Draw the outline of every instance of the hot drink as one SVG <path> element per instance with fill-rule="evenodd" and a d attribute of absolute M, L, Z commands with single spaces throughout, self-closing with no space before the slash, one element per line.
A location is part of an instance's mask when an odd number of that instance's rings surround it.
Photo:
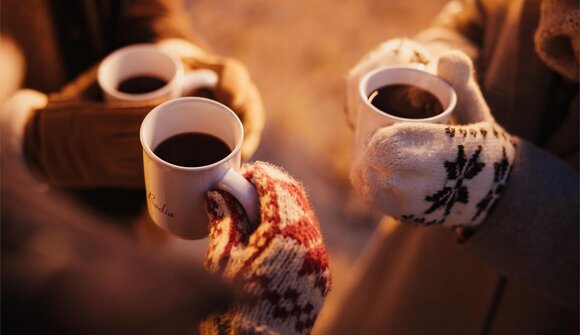
<path fill-rule="evenodd" d="M 381 87 L 374 91 L 369 96 L 369 102 L 378 109 L 388 114 L 395 116 L 404 118 L 417 119 L 429 118 L 438 115 L 444 111 L 442 103 L 431 92 L 413 85 L 401 84 L 394 84 Z"/>
<path fill-rule="evenodd" d="M 194 132 L 188 132 L 175 135 L 168 138 L 163 141 L 155 148 L 154 153 L 163 160 L 172 164 L 185 167 L 198 167 L 212 164 L 221 160 L 230 154 L 231 150 L 228 145 L 218 138 L 209 134 Z"/>
<path fill-rule="evenodd" d="M 151 92 L 161 88 L 167 84 L 166 80 L 153 76 L 146 75 L 137 76 L 128 78 L 124 80 L 119 84 L 117 89 L 122 92 L 132 94 L 139 94 Z"/>

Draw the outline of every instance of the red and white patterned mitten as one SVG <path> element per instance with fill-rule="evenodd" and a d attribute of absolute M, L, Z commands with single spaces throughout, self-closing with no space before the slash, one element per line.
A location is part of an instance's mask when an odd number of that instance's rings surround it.
<path fill-rule="evenodd" d="M 309 334 L 330 288 L 330 275 L 327 252 L 323 243 L 318 223 L 302 185 L 277 167 L 261 162 L 242 166 L 242 174 L 258 189 L 262 220 L 253 233 L 243 210 L 235 199 L 227 193 L 219 191 L 208 192 L 206 201 L 210 222 L 209 247 L 206 255 L 205 264 L 209 271 L 220 273 L 225 279 L 238 283 L 251 298 L 251 302 L 240 302 L 225 313 L 212 316 L 203 322 L 200 329 L 203 334 L 229 334 L 233 333 L 254 334 Z"/>
<path fill-rule="evenodd" d="M 516 148 L 511 135 L 496 123 L 473 77 L 472 61 L 463 53 L 455 51 L 442 56 L 438 64 L 438 74 L 449 82 L 457 92 L 458 102 L 453 114 L 459 125 L 447 125 L 423 123 L 400 123 L 380 129 L 374 134 L 361 156 L 353 164 L 351 171 L 351 181 L 355 189 L 366 201 L 390 215 L 418 225 L 439 224 L 448 227 L 474 227 L 481 224 L 504 190 L 514 160 Z"/>

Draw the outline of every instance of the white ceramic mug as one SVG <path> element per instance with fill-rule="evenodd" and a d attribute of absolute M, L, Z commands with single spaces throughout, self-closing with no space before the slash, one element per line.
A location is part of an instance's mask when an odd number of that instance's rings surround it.
<path fill-rule="evenodd" d="M 359 156 L 376 130 L 399 122 L 426 123 L 447 123 L 456 104 L 457 100 L 456 94 L 452 86 L 443 79 L 424 70 L 406 66 L 402 67 L 383 67 L 370 72 L 363 77 L 360 82 L 358 88 L 358 94 L 359 104 L 353 149 L 353 159 Z M 369 98 L 370 94 L 381 87 L 396 84 L 406 84 L 416 86 L 425 90 L 433 94 L 441 103 L 443 107 L 443 112 L 429 118 L 415 119 L 399 117 L 388 113 L 379 109 L 370 103 Z"/>
<path fill-rule="evenodd" d="M 140 130 L 140 138 L 143 149 L 144 172 L 148 210 L 151 217 L 156 224 L 171 233 L 186 239 L 197 239 L 207 237 L 208 231 L 208 220 L 204 200 L 205 193 L 216 188 L 229 192 L 240 202 L 252 224 L 259 224 L 259 206 L 258 197 L 254 186 L 238 173 L 241 161 L 240 153 L 243 140 L 243 127 L 241 121 L 232 110 L 220 103 L 209 99 L 194 97 L 186 97 L 172 100 L 159 105 L 145 117 Z M 196 167 L 185 167 L 172 164 L 161 159 L 154 153 L 155 148 L 164 140 L 172 136 L 189 132 L 195 132 L 209 134 L 219 138 L 231 148 L 231 153 L 224 158 L 212 164 Z"/>
<path fill-rule="evenodd" d="M 203 69 L 192 71 L 185 73 L 183 65 L 179 59 L 164 51 L 154 44 L 135 44 L 118 49 L 106 57 L 99 66 L 98 73 L 98 81 L 106 101 L 146 101 L 161 98 L 176 98 L 201 87 L 215 87 L 218 80 L 217 74 L 211 70 Z M 153 91 L 142 93 L 127 93 L 118 90 L 119 84 L 125 80 L 136 76 L 150 76 L 161 79 L 167 82 L 165 85 Z"/>

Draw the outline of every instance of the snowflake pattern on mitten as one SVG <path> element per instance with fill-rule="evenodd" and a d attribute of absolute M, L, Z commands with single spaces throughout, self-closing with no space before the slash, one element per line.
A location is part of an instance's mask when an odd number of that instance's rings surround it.
<path fill-rule="evenodd" d="M 461 226 L 474 226 L 480 223 L 481 219 L 491 212 L 504 189 L 508 179 L 513 159 L 513 152 L 516 145 L 505 131 L 498 126 L 491 128 L 491 132 L 485 127 L 459 127 L 447 126 L 444 134 L 451 139 L 467 139 L 471 138 L 475 139 L 482 138 L 484 144 L 488 134 L 503 143 L 500 157 L 496 153 L 493 163 L 493 181 L 486 184 L 490 185 L 489 190 L 482 199 L 470 199 L 470 192 L 465 182 L 476 178 L 489 164 L 480 160 L 485 147 L 481 144 L 474 145 L 469 157 L 464 144 L 457 144 L 457 154 L 454 161 L 445 160 L 442 165 L 446 174 L 446 180 L 440 189 L 424 198 L 426 202 L 432 204 L 421 214 L 402 214 L 399 219 L 419 225 L 443 224 L 450 227 Z M 472 201 L 476 201 L 473 215 L 469 220 L 450 223 L 446 223 L 446 219 L 452 212 L 453 207 L 458 203 L 469 206 Z M 435 213 L 436 217 L 426 218 Z M 481 187 L 478 183 L 471 187 Z M 508 149 L 511 153 L 508 159 Z"/>
<path fill-rule="evenodd" d="M 302 185 L 278 168 L 266 163 L 259 162 L 242 167 L 243 175 L 255 185 L 260 198 L 261 221 L 258 227 L 252 232 L 243 210 L 232 196 L 224 192 L 216 191 L 208 193 L 207 204 L 210 219 L 210 243 L 204 264 L 210 271 L 220 273 L 224 278 L 240 284 L 245 292 L 252 297 L 251 302 L 239 303 L 225 313 L 211 316 L 201 326 L 202 333 L 228 333 L 232 331 L 244 333 L 255 333 L 306 334 L 310 332 L 330 288 L 330 275 L 327 254 L 317 221 Z"/>

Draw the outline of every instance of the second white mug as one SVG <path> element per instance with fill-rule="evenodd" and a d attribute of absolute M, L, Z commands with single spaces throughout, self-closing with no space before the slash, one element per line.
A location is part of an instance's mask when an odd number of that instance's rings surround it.
<path fill-rule="evenodd" d="M 184 67 L 181 61 L 172 55 L 162 50 L 154 44 L 135 44 L 118 49 L 106 57 L 99 66 L 98 73 L 98 82 L 103 92 L 103 96 L 106 101 L 147 101 L 162 98 L 170 99 L 180 97 L 199 88 L 212 88 L 217 84 L 218 78 L 216 73 L 206 68 L 185 73 Z M 132 80 L 150 81 L 146 83 L 137 83 L 138 87 L 131 90 L 122 89 L 124 85 Z"/>

